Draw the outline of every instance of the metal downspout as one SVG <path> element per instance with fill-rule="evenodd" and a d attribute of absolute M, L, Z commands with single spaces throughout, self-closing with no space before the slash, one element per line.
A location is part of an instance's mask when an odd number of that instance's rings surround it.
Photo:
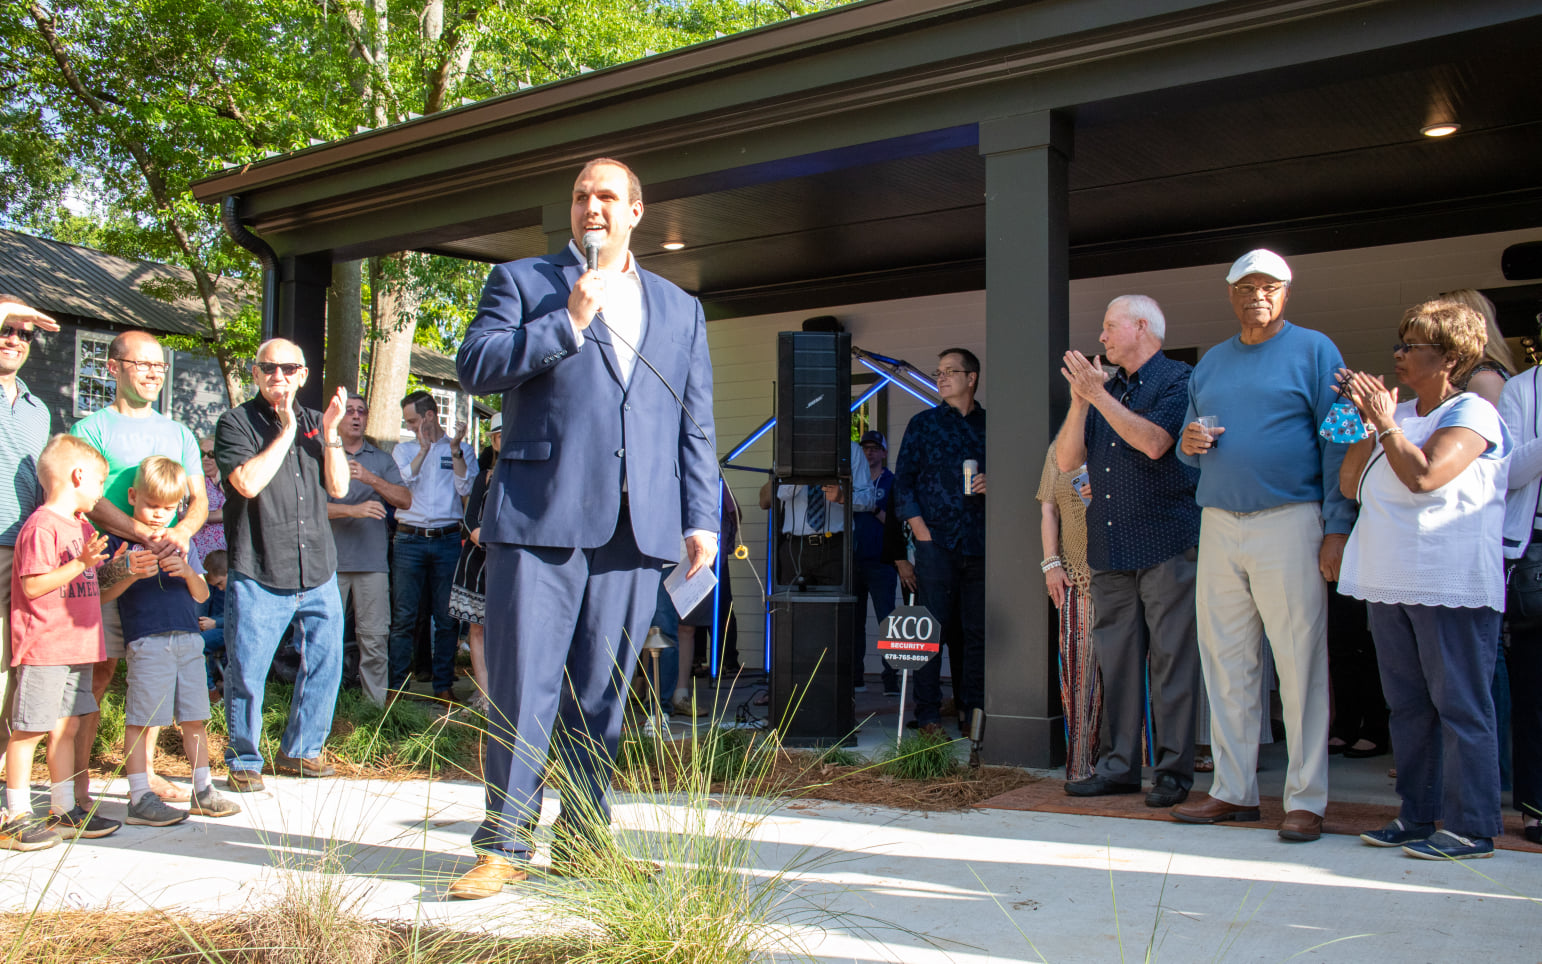
<path fill-rule="evenodd" d="M 239 198 L 231 194 L 223 199 L 221 207 L 221 219 L 225 232 L 239 245 L 257 256 L 263 268 L 263 281 L 261 311 L 262 340 L 274 337 L 274 321 L 278 292 L 278 267 L 276 254 L 268 243 L 248 229 L 239 219 L 238 212 Z"/>

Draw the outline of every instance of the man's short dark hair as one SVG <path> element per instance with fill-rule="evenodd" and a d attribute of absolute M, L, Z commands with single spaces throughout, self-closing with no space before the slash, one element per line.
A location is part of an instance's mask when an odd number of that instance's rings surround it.
<path fill-rule="evenodd" d="M 362 395 L 357 392 L 350 391 L 348 394 L 347 401 L 360 401 L 368 412 L 369 406 L 367 399 Z"/>
<path fill-rule="evenodd" d="M 401 406 L 405 408 L 411 405 L 420 417 L 432 411 L 437 417 L 439 413 L 438 404 L 430 392 L 419 390 L 410 393 L 402 399 Z"/>
<path fill-rule="evenodd" d="M 953 347 L 944 350 L 938 355 L 939 360 L 949 354 L 958 354 L 963 361 L 964 371 L 979 374 L 981 370 L 980 362 L 977 356 L 967 348 Z"/>
<path fill-rule="evenodd" d="M 587 162 L 581 170 L 578 177 L 581 178 L 593 168 L 602 165 L 615 166 L 624 171 L 627 179 L 629 195 L 628 203 L 639 202 L 643 199 L 640 181 L 636 174 L 624 163 L 616 159 L 605 157 L 598 157 Z"/>
<path fill-rule="evenodd" d="M 218 576 L 228 574 L 228 556 L 226 550 L 213 550 L 202 561 L 206 574 Z"/>

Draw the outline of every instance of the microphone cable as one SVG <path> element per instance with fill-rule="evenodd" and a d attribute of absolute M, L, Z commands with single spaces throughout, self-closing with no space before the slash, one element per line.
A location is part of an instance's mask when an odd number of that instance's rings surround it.
<path fill-rule="evenodd" d="M 656 367 L 635 345 L 609 327 L 603 318 L 603 311 L 596 313 L 591 325 L 598 323 L 604 326 L 605 333 L 611 338 L 621 342 L 655 375 L 677 403 L 703 440 L 708 440 L 708 434 L 694 415 L 685 401 Z M 756 581 L 762 597 L 766 595 L 765 584 L 742 540 L 743 527 L 742 512 L 738 499 L 732 497 L 721 463 L 714 458 L 720 485 L 729 489 L 733 507 L 736 538 L 732 553 L 733 558 L 747 562 Z M 720 556 L 724 548 L 720 544 L 719 551 Z M 592 339 L 603 344 L 600 339 Z"/>

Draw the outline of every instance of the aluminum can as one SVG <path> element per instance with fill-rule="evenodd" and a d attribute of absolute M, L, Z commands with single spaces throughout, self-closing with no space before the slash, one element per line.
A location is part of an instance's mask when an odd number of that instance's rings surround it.
<path fill-rule="evenodd" d="M 963 493 L 968 496 L 973 494 L 973 486 L 974 480 L 979 468 L 977 460 L 969 459 L 962 462 L 963 484 Z"/>

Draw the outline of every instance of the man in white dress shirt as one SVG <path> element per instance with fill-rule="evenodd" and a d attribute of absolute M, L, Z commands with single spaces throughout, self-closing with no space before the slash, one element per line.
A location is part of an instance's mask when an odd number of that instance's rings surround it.
<path fill-rule="evenodd" d="M 389 647 L 389 688 L 399 691 L 406 687 L 414 649 L 414 635 L 426 591 L 431 606 L 433 687 L 436 698 L 453 701 L 454 661 L 457 645 L 456 626 L 448 615 L 452 580 L 460 549 L 460 524 L 463 513 L 462 498 L 470 493 L 476 474 L 468 467 L 475 464 L 475 453 L 464 441 L 465 423 L 453 440 L 442 430 L 436 401 L 430 393 L 421 390 L 410 393 L 402 401 L 404 424 L 417 438 L 398 444 L 392 453 L 405 488 L 411 493 L 410 507 L 397 513 L 392 566 L 393 619 Z"/>

